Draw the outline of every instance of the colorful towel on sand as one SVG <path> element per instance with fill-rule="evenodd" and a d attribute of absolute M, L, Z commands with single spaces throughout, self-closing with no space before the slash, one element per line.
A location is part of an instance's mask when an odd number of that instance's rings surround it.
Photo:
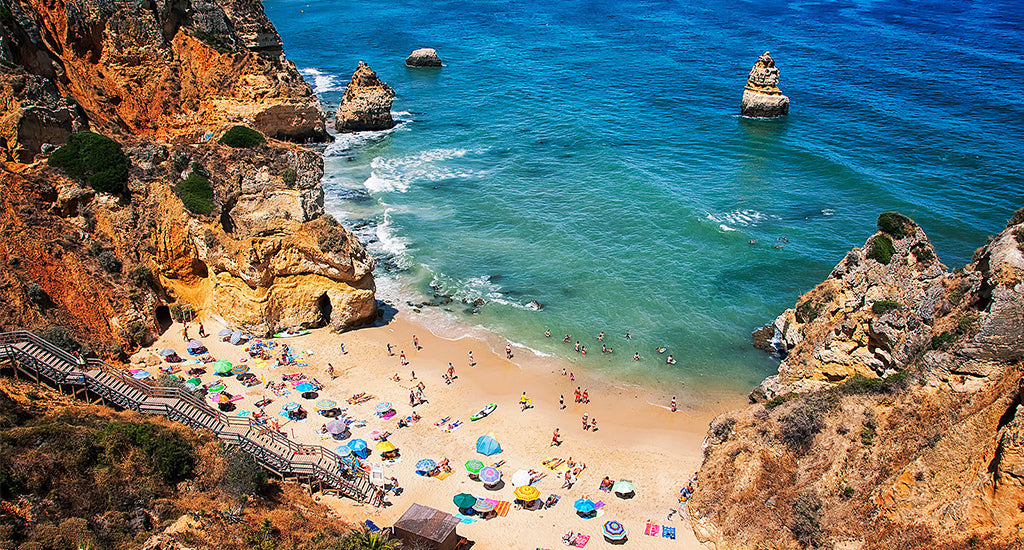
<path fill-rule="evenodd" d="M 240 410 L 234 415 L 237 417 L 248 417 L 252 414 L 251 411 L 242 409 L 244 410 Z"/>
<path fill-rule="evenodd" d="M 471 524 L 479 519 L 471 517 L 459 513 L 452 516 L 458 519 L 462 523 L 467 524 Z"/>
<path fill-rule="evenodd" d="M 440 472 L 434 475 L 434 477 L 440 480 L 442 480 L 446 479 L 454 474 L 454 472 Z"/>
<path fill-rule="evenodd" d="M 495 507 L 496 514 L 500 517 L 506 517 L 508 514 L 511 507 L 511 502 L 505 501 L 499 501 Z"/>
<path fill-rule="evenodd" d="M 595 510 L 597 510 L 601 508 L 607 504 L 600 500 L 594 504 Z"/>
<path fill-rule="evenodd" d="M 572 546 L 582 548 L 586 546 L 590 539 L 590 536 L 581 534 L 576 536 L 575 540 L 573 541 Z"/>
<path fill-rule="evenodd" d="M 645 530 L 645 535 L 654 536 L 658 536 L 661 526 L 657 524 L 647 523 Z"/>
<path fill-rule="evenodd" d="M 675 527 L 663 526 L 662 529 L 662 537 L 668 539 L 675 540 L 676 536 Z"/>

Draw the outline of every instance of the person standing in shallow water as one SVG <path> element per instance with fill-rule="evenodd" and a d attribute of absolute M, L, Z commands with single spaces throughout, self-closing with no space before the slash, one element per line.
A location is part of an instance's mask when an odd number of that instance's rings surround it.
<path fill-rule="evenodd" d="M 674 395 L 671 400 L 670 407 L 671 412 L 677 412 L 677 403 L 676 398 Z"/>

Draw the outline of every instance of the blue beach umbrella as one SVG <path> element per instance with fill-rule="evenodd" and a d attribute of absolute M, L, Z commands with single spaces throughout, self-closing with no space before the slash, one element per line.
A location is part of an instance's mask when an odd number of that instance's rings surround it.
<path fill-rule="evenodd" d="M 169 357 L 177 354 L 175 350 L 170 348 L 166 348 L 166 349 L 161 350 L 159 354 L 165 357 Z"/>
<path fill-rule="evenodd" d="M 477 439 L 476 446 L 477 452 L 484 455 L 489 456 L 502 452 L 500 444 L 491 436 L 485 435 Z"/>
<path fill-rule="evenodd" d="M 151 375 L 148 371 L 142 370 L 140 370 L 132 375 L 133 378 L 138 379 L 145 379 L 150 377 Z"/>
<path fill-rule="evenodd" d="M 227 328 L 223 329 L 218 332 L 218 336 L 223 337 L 232 336 L 230 335 L 234 332 L 230 329 Z"/>
<path fill-rule="evenodd" d="M 581 513 L 585 514 L 589 514 L 595 511 L 595 504 L 591 499 L 582 498 L 575 501 L 574 505 L 574 509 Z"/>
<path fill-rule="evenodd" d="M 295 387 L 296 391 L 303 393 L 309 392 L 315 390 L 315 386 L 308 382 L 302 382 Z"/>
<path fill-rule="evenodd" d="M 430 472 L 434 470 L 437 466 L 435 461 L 430 459 L 423 459 L 418 461 L 416 465 L 416 472 Z"/>
<path fill-rule="evenodd" d="M 351 454 L 352 450 L 348 445 L 340 445 L 335 449 L 335 453 L 340 457 L 346 457 Z"/>
<path fill-rule="evenodd" d="M 347 445 L 351 451 L 358 453 L 367 450 L 367 442 L 362 439 L 354 439 L 349 441 Z"/>
<path fill-rule="evenodd" d="M 289 402 L 282 407 L 282 410 L 289 412 L 297 410 L 300 407 L 298 403 L 293 402 Z"/>
<path fill-rule="evenodd" d="M 501 472 L 492 466 L 487 466 L 480 471 L 479 478 L 484 484 L 489 485 L 496 484 L 501 478 Z"/>

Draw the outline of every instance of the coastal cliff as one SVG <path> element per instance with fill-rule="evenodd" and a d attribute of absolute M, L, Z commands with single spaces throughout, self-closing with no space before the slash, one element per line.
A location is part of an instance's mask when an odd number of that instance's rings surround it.
<path fill-rule="evenodd" d="M 323 139 L 325 116 L 311 90 L 283 55 L 279 38 L 257 2 L 242 0 L 201 3 L 136 4 L 87 1 L 74 4 L 12 3 L 9 16 L 0 15 L 3 37 L 0 68 L 0 132 L 5 163 L 0 179 L 0 244 L 7 253 L 0 268 L 0 330 L 34 329 L 72 349 L 80 345 L 110 360 L 153 340 L 182 308 L 222 318 L 228 325 L 262 335 L 295 326 L 329 326 L 339 331 L 375 319 L 373 262 L 355 236 L 323 212 L 323 159 L 307 148 L 278 139 Z M 87 134 L 125 152 L 117 190 L 104 189 L 75 171 L 52 163 L 54 149 L 86 128 L 115 139 Z M 235 129 L 248 131 L 249 144 L 226 139 Z M 239 127 L 241 122 L 262 133 Z"/>
<path fill-rule="evenodd" d="M 1021 406 L 1024 347 L 1024 209 L 1020 210 L 998 236 L 976 251 L 972 263 L 950 272 L 939 261 L 922 229 L 905 217 L 890 212 L 879 217 L 879 232 L 845 256 L 825 281 L 806 294 L 763 331 L 774 350 L 784 356 L 777 375 L 769 378 L 751 394 L 752 406 L 717 417 L 706 438 L 699 487 L 687 508 L 697 537 L 721 548 L 1014 548 L 1024 542 L 1024 410 Z"/>

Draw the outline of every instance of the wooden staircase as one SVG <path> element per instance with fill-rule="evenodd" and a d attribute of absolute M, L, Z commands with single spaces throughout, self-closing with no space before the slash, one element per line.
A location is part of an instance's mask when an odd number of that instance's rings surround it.
<path fill-rule="evenodd" d="M 151 382 L 134 379 L 123 370 L 96 359 L 90 359 L 83 364 L 73 355 L 28 331 L 0 332 L 0 362 L 38 382 L 47 383 L 61 390 L 70 389 L 75 396 L 83 397 L 91 402 L 103 402 L 128 410 L 161 415 L 195 429 L 205 429 L 214 433 L 221 441 L 239 448 L 252 456 L 260 465 L 281 478 L 295 478 L 309 482 L 311 489 L 333 489 L 341 495 L 362 502 L 374 502 L 377 487 L 370 482 L 368 474 L 362 471 L 343 471 L 339 466 L 339 456 L 329 449 L 319 446 L 299 444 L 255 419 L 227 416 L 183 388 L 157 386 Z"/>

